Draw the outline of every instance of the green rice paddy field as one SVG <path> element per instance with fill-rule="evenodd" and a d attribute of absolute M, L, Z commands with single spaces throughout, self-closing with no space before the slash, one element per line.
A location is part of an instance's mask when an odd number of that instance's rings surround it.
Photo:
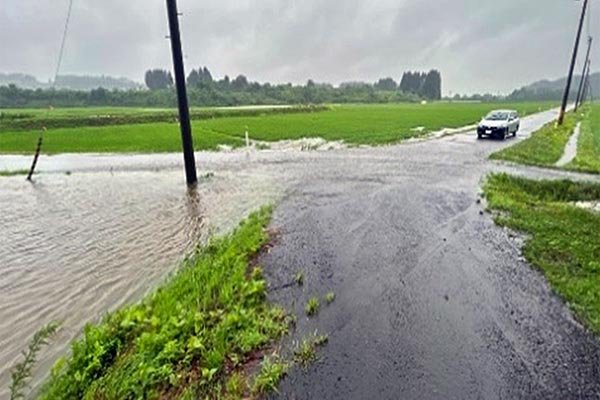
<path fill-rule="evenodd" d="M 251 139 L 270 142 L 309 137 L 319 137 L 329 140 L 342 140 L 351 145 L 377 145 L 393 143 L 445 128 L 456 128 L 475 123 L 490 110 L 498 108 L 517 109 L 523 116 L 553 107 L 553 103 L 452 103 L 440 102 L 427 104 L 341 105 L 323 107 L 294 107 L 287 109 L 278 108 L 199 109 L 192 110 L 194 142 L 196 150 L 216 150 L 220 144 L 234 147 L 243 146 L 246 129 Z M 178 124 L 175 120 L 175 111 L 121 108 L 92 108 L 88 109 L 22 110 L 0 110 L 0 154 L 25 154 L 34 152 L 41 125 L 49 128 L 44 135 L 43 153 L 47 154 L 84 152 L 101 153 L 113 152 L 120 153 L 176 152 L 181 148 Z"/>

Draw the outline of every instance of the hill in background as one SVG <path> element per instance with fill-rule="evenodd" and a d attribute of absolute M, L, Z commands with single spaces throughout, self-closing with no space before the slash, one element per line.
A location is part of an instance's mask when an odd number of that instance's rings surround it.
<path fill-rule="evenodd" d="M 90 76 L 68 75 L 59 75 L 56 84 L 56 88 L 61 89 L 66 89 L 88 91 L 101 87 L 110 90 L 116 89 L 123 90 L 138 89 L 144 86 L 127 78 L 117 78 L 109 76 Z M 0 86 L 6 86 L 13 84 L 24 89 L 46 89 L 52 87 L 52 82 L 40 82 L 35 76 L 19 73 L 0 73 Z"/>
<path fill-rule="evenodd" d="M 562 98 L 566 84 L 566 77 L 555 80 L 541 80 L 516 90 L 508 96 L 510 100 L 558 100 Z M 591 75 L 591 93 L 594 97 L 598 97 L 600 94 L 600 72 L 596 72 Z M 570 97 L 572 100 L 576 97 L 581 79 L 581 75 L 576 75 L 573 80 Z"/>

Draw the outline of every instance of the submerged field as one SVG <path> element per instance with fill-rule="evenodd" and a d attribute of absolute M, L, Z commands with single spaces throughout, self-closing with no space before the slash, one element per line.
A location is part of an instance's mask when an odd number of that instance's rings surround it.
<path fill-rule="evenodd" d="M 475 123 L 490 110 L 498 108 L 513 108 L 526 115 L 552 107 L 550 103 L 434 103 L 428 104 L 345 105 L 311 109 L 304 108 L 287 110 L 279 109 L 196 110 L 193 114 L 193 130 L 196 150 L 216 150 L 220 144 L 234 147 L 243 146 L 246 130 L 251 139 L 270 142 L 308 137 L 319 137 L 329 140 L 342 140 L 351 145 L 376 145 L 392 143 L 445 128 L 455 128 Z M 32 153 L 39 135 L 38 122 L 43 119 L 49 126 L 44 136 L 43 152 L 47 154 L 82 152 L 127 152 L 138 153 L 179 151 L 181 146 L 177 122 L 164 122 L 164 118 L 173 119 L 173 110 L 115 109 L 73 109 L 44 111 L 14 110 L 3 112 L 4 124 L 0 123 L 0 153 Z M 88 126 L 98 122 L 98 115 L 115 115 L 116 122 L 106 126 Z M 28 124 L 16 121 L 19 115 L 29 118 Z M 141 123 L 155 118 L 163 122 Z M 27 126 L 36 127 L 28 130 Z"/>

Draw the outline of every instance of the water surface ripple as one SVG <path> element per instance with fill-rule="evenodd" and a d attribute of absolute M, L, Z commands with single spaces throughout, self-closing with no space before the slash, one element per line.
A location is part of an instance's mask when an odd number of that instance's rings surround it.
<path fill-rule="evenodd" d="M 21 359 L 20 354 L 36 330 L 50 321 L 60 321 L 62 328 L 49 347 L 43 350 L 34 378 L 36 388 L 55 360 L 68 349 L 68 343 L 79 335 L 85 323 L 98 320 L 107 312 L 140 298 L 176 268 L 183 256 L 212 233 L 228 230 L 253 209 L 273 200 L 275 192 L 267 177 L 236 172 L 216 172 L 214 176 L 203 179 L 196 191 L 187 191 L 181 168 L 152 171 L 156 164 L 126 172 L 96 171 L 81 172 L 73 165 L 61 165 L 64 161 L 57 157 L 58 163 L 47 163 L 41 168 L 75 170 L 70 176 L 63 172 L 42 173 L 32 185 L 19 176 L 0 179 L 0 350 L 0 399 L 8 398 L 7 390 L 10 380 L 9 368 Z M 122 157 L 114 157 L 115 165 L 126 165 Z"/>

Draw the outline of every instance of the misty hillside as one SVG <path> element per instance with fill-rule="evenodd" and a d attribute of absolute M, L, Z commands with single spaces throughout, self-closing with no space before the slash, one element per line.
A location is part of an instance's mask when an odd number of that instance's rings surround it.
<path fill-rule="evenodd" d="M 509 97 L 512 100 L 557 100 L 562 98 L 566 82 L 566 78 L 563 78 L 555 80 L 542 80 L 538 81 L 514 91 Z M 591 75 L 591 83 L 592 95 L 596 97 L 600 94 L 600 72 L 596 72 Z M 571 98 L 575 98 L 580 84 L 581 76 L 579 75 L 574 77 L 571 89 Z"/>
<path fill-rule="evenodd" d="M 56 88 L 88 91 L 94 89 L 101 87 L 109 90 L 116 89 L 125 90 L 142 88 L 144 86 L 127 78 L 117 78 L 109 76 L 89 76 L 67 75 L 59 75 L 56 84 Z M 4 86 L 12 84 L 25 89 L 43 89 L 52 87 L 52 82 L 41 82 L 35 76 L 19 73 L 0 73 L 0 86 Z"/>

